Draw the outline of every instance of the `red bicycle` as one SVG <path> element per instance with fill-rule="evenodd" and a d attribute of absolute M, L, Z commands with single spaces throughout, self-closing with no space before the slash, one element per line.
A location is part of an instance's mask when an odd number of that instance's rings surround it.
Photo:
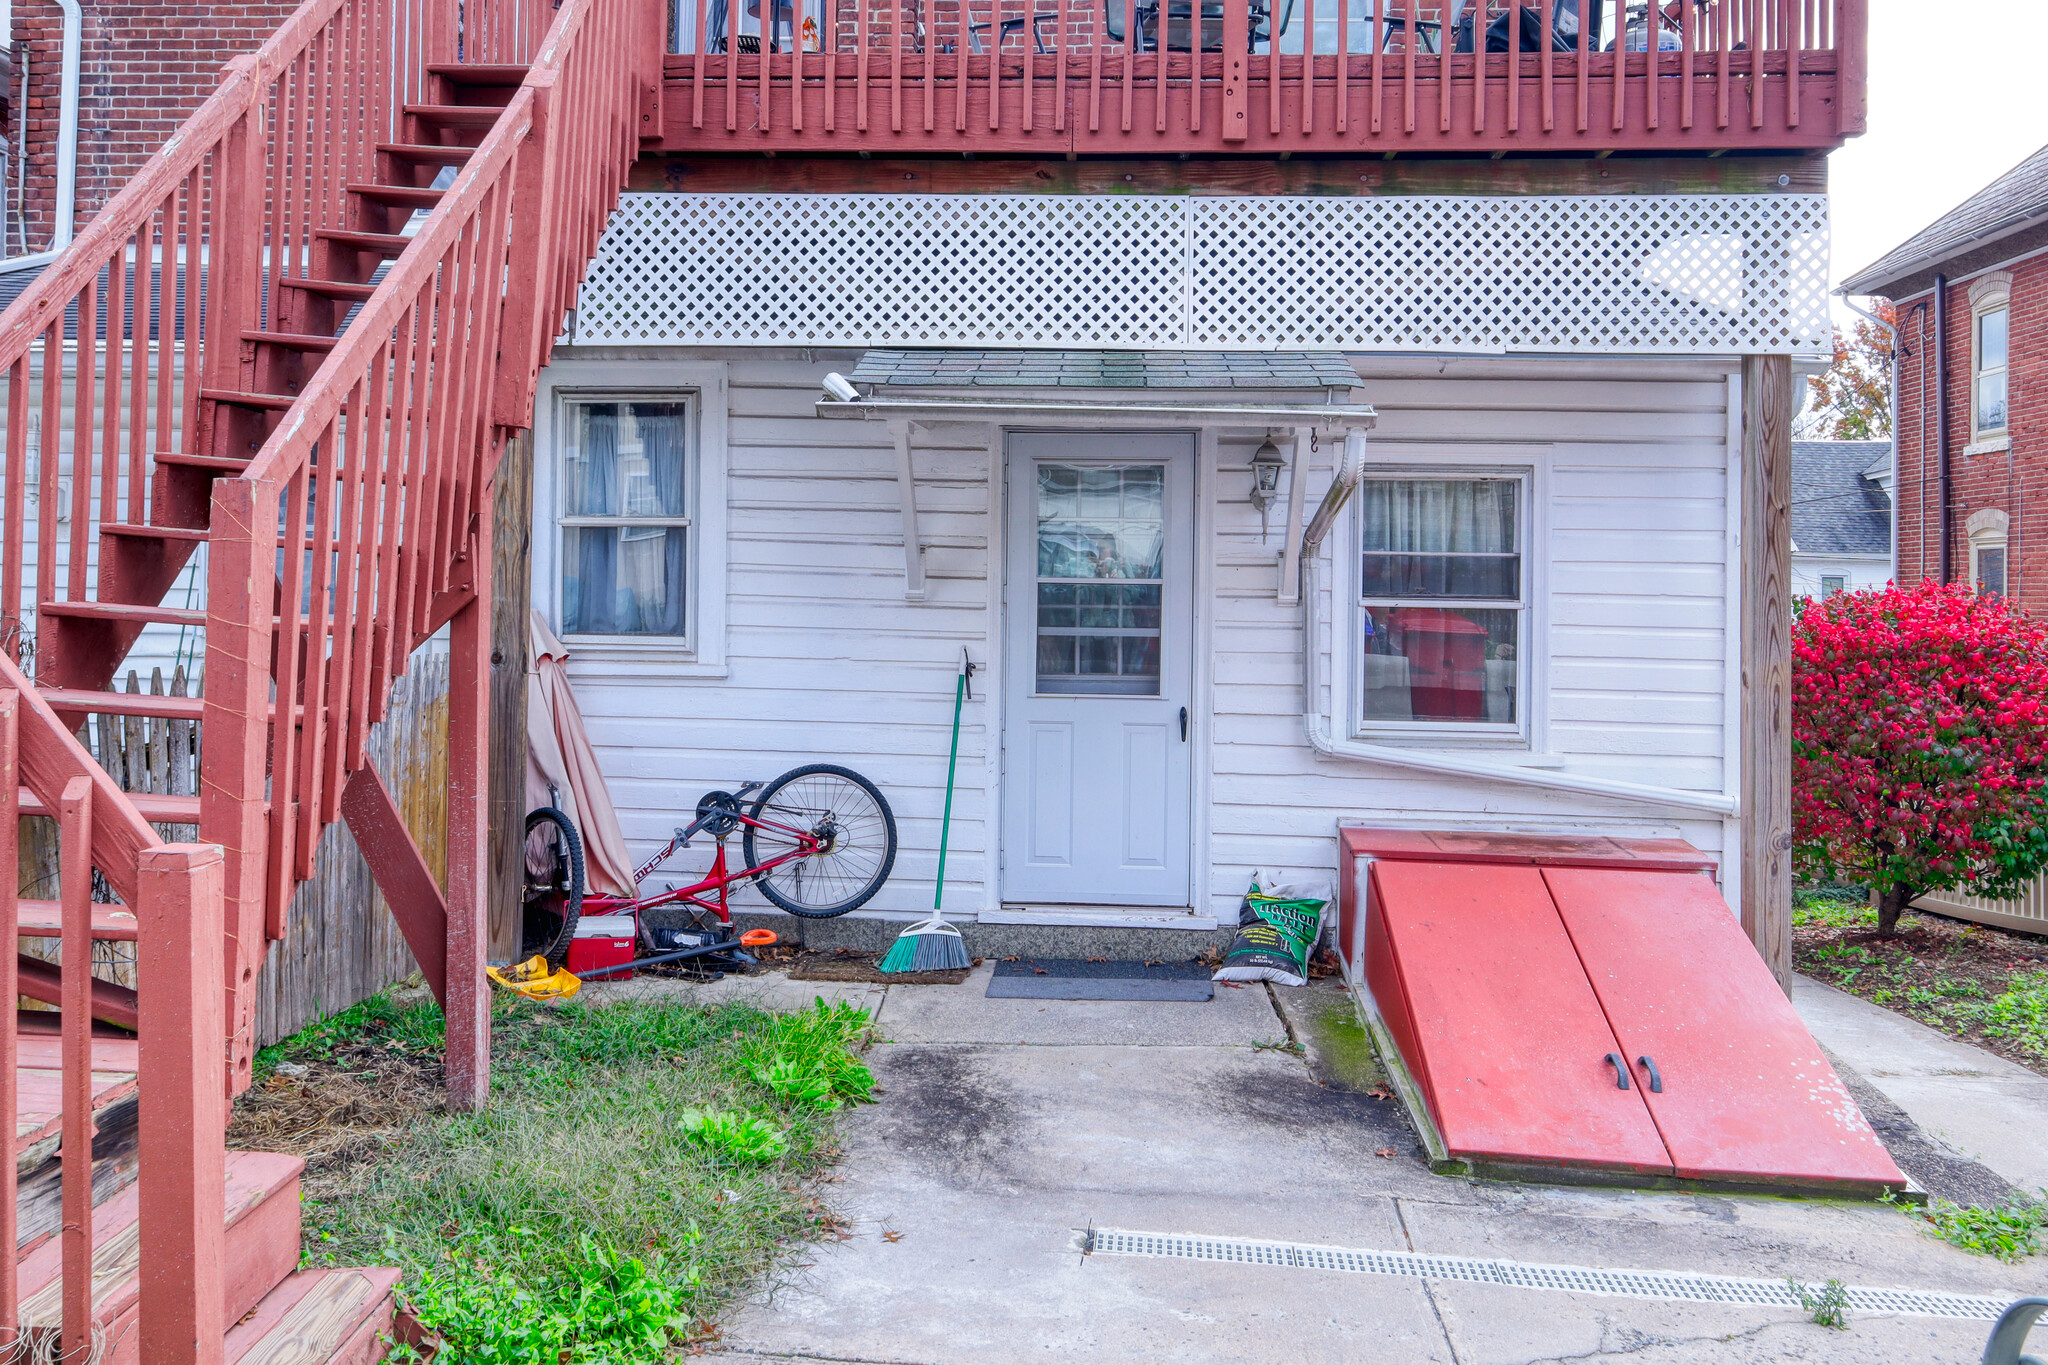
<path fill-rule="evenodd" d="M 732 889 L 751 883 L 780 910 L 811 919 L 846 914 L 869 901 L 889 878 L 898 848 L 894 813 L 877 787 L 864 776 L 834 764 L 811 764 L 792 769 L 765 785 L 749 781 L 734 791 L 710 791 L 697 802 L 694 820 L 634 872 L 635 891 L 699 833 L 711 835 L 718 845 L 709 871 L 693 884 L 630 897 L 586 893 L 583 843 L 567 815 L 550 805 L 527 815 L 522 940 L 516 961 L 543 954 L 554 967 L 563 963 L 578 920 L 586 915 L 634 915 L 643 951 L 677 947 L 652 940 L 640 912 L 661 907 L 682 906 L 696 927 L 670 931 L 682 949 L 636 963 L 642 965 L 738 948 L 740 940 L 730 934 Z M 731 869 L 725 844 L 735 831 L 741 834 L 742 868 Z"/>

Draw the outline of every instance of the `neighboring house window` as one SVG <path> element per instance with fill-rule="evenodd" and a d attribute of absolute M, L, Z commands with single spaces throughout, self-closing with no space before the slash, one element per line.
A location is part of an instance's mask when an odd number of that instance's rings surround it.
<path fill-rule="evenodd" d="M 1516 731 L 1522 723 L 1521 687 L 1529 595 L 1525 558 L 1528 479 L 1523 476 L 1421 476 L 1405 471 L 1366 476 L 1359 489 L 1360 556 L 1357 607 L 1362 669 L 1358 705 L 1361 730 Z"/>
<path fill-rule="evenodd" d="M 2010 275 L 2005 272 L 1991 272 L 1972 283 L 1968 295 L 1972 313 L 1972 374 L 1971 405 L 1973 442 L 2003 436 L 2009 427 L 2010 309 Z"/>
<path fill-rule="evenodd" d="M 564 635 L 688 639 L 694 625 L 689 604 L 692 464 L 691 396 L 680 394 L 564 397 L 557 430 L 560 482 L 556 509 L 560 538 L 562 628 Z"/>
<path fill-rule="evenodd" d="M 1820 580 L 1824 597 L 1829 597 L 1845 592 L 1845 577 L 1841 575 L 1823 575 Z"/>
<path fill-rule="evenodd" d="M 2008 515 L 1999 509 L 1981 509 L 1972 514 L 1966 525 L 1969 548 L 1970 585 L 1979 594 L 2005 596 L 2008 592 Z"/>

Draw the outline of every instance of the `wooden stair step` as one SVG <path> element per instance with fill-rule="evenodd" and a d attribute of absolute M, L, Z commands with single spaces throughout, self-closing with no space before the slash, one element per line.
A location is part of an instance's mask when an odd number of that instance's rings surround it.
<path fill-rule="evenodd" d="M 285 349 L 306 352 L 327 352 L 332 350 L 340 339 L 335 336 L 250 330 L 242 333 L 242 340 L 252 343 L 270 345 Z"/>
<path fill-rule="evenodd" d="M 202 389 L 201 400 L 236 406 L 275 411 L 287 410 L 297 401 L 295 395 L 284 395 L 244 391 Z M 296 285 L 302 282 L 297 280 L 280 280 L 279 284 Z"/>
<path fill-rule="evenodd" d="M 466 163 L 477 149 L 472 147 L 428 144 L 384 143 L 377 146 L 376 151 L 398 160 L 417 164 L 440 165 L 461 165 Z"/>
<path fill-rule="evenodd" d="M 457 86 L 476 87 L 499 87 L 520 85 L 530 69 L 525 64 L 455 63 L 428 64 L 427 70 L 430 75 L 440 77 Z"/>
<path fill-rule="evenodd" d="M 425 122 L 447 128 L 478 130 L 488 130 L 503 116 L 504 110 L 501 105 L 460 105 L 417 104 L 404 106 L 404 113 Z"/>
<path fill-rule="evenodd" d="M 154 823 L 197 824 L 200 817 L 200 796 L 173 795 L 157 793 L 132 793 L 123 793 L 146 821 Z M 20 789 L 19 808 L 21 815 L 54 816 L 55 812 L 44 805 L 31 789 L 24 787 Z"/>
<path fill-rule="evenodd" d="M 347 192 L 367 201 L 400 207 L 430 209 L 439 203 L 446 191 L 412 186 L 398 186 L 369 183 L 348 185 Z"/>
<path fill-rule="evenodd" d="M 206 528 L 159 526 L 141 524 L 108 522 L 100 524 L 100 535 L 145 539 L 199 543 L 207 541 L 209 533 Z"/>
<path fill-rule="evenodd" d="M 35 1026 L 48 1019 L 54 1027 L 62 1018 L 57 1012 L 22 1010 L 18 1012 L 16 1061 L 17 1093 L 16 1153 L 18 1167 L 31 1167 L 54 1151 L 60 1124 L 60 1094 L 63 1039 L 56 1031 L 37 1032 Z M 138 1040 L 129 1032 L 115 1038 L 98 1031 L 92 1040 L 93 1106 L 96 1114 L 117 1104 L 135 1092 L 139 1063 Z"/>
<path fill-rule="evenodd" d="M 62 933 L 62 906 L 60 901 L 20 899 L 18 903 L 18 938 L 60 938 Z M 134 914 L 119 906 L 95 902 L 92 906 L 92 938 L 104 941 L 134 941 L 137 937 L 137 920 Z"/>
<path fill-rule="evenodd" d="M 376 286 L 368 283 L 359 283 L 299 277 L 279 279 L 280 286 L 335 299 L 357 302 L 366 301 L 375 293 Z M 284 406 L 289 407 L 291 402 L 288 398 Z"/>
<path fill-rule="evenodd" d="M 220 1328 L 224 1335 L 294 1271 L 300 1258 L 299 1177 L 303 1161 L 281 1154 L 231 1151 L 227 1155 L 223 1281 L 226 1314 Z M 105 1325 L 109 1340 L 132 1339 L 139 1298 L 139 1188 L 132 1184 L 94 1211 L 93 1296 L 95 1320 Z M 61 1237 L 51 1237 L 22 1258 L 18 1275 L 21 1321 L 37 1336 L 53 1335 L 62 1317 Z"/>
<path fill-rule="evenodd" d="M 381 1338 L 392 1333 L 396 1308 L 394 1292 L 401 1276 L 395 1267 L 305 1269 L 291 1274 L 269 1292 L 248 1317 L 228 1331 L 223 1358 L 230 1365 L 366 1365 L 383 1357 Z"/>
<path fill-rule="evenodd" d="M 208 472 L 227 474 L 237 473 L 245 469 L 252 463 L 252 459 L 243 457 L 206 455 L 180 451 L 165 451 L 154 454 L 153 460 L 156 465 L 186 467 Z"/>
<path fill-rule="evenodd" d="M 401 254 L 413 239 L 401 233 L 382 233 L 348 230 L 324 229 L 315 232 L 317 238 L 345 247 L 365 252 L 374 252 L 391 258 Z"/>
<path fill-rule="evenodd" d="M 83 600 L 79 601 L 51 601 L 38 604 L 36 610 L 38 615 L 113 621 L 128 624 L 161 624 L 204 627 L 207 612 L 202 609 Z"/>

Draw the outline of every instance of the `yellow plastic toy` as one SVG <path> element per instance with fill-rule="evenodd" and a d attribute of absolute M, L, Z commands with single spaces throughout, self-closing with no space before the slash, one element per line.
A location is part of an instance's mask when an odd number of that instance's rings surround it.
<path fill-rule="evenodd" d="M 486 966 L 487 977 L 496 985 L 536 1001 L 568 999 L 577 994 L 582 984 L 581 978 L 563 968 L 551 968 L 545 956 L 537 955 L 525 961 L 502 968 Z"/>

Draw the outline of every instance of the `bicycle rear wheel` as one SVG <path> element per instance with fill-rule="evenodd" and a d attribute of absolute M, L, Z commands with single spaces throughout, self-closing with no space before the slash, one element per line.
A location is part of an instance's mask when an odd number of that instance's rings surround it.
<path fill-rule="evenodd" d="M 581 839 L 565 812 L 551 806 L 530 811 L 526 819 L 521 934 L 515 961 L 523 961 L 535 955 L 545 956 L 552 967 L 562 966 L 578 920 L 585 892 L 585 867 Z"/>
<path fill-rule="evenodd" d="M 798 831 L 815 838 L 823 845 L 817 852 L 793 858 L 755 879 L 763 895 L 777 907 L 797 916 L 823 918 L 844 914 L 868 902 L 888 879 L 897 852 L 897 833 L 892 811 L 875 785 L 863 776 L 837 765 L 815 764 L 795 768 L 772 781 L 747 813 L 753 819 L 771 827 L 745 826 L 743 850 L 749 868 L 799 850 Z"/>

